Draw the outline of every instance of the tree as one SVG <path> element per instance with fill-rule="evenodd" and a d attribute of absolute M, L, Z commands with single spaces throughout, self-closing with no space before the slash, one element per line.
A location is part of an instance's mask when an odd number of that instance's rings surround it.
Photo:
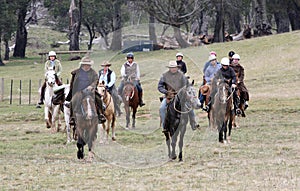
<path fill-rule="evenodd" d="M 124 1 L 120 0 L 113 0 L 112 3 L 113 13 L 114 11 L 113 20 L 113 28 L 112 26 L 113 33 L 112 42 L 110 48 L 112 50 L 121 50 L 122 46 L 122 34 L 121 11 L 121 4 Z"/>
<path fill-rule="evenodd" d="M 183 25 L 185 25 L 193 20 L 202 9 L 205 4 L 208 1 L 188 0 L 148 0 L 147 3 L 143 4 L 144 9 L 151 15 L 152 15 L 160 22 L 164 24 L 170 25 L 172 26 L 174 31 L 174 35 L 180 47 L 184 48 L 189 46 L 189 45 L 182 37 L 180 27 Z"/>
<path fill-rule="evenodd" d="M 13 57 L 16 57 L 25 58 L 26 47 L 27 43 L 27 32 L 26 25 L 29 21 L 30 23 L 30 17 L 26 22 L 26 15 L 28 10 L 27 9 L 31 1 L 32 0 L 18 0 L 17 2 L 16 0 L 17 12 L 17 18 L 18 16 L 17 22 L 17 26 L 16 37 L 15 46 L 14 50 Z"/>
<path fill-rule="evenodd" d="M 69 48 L 70 52 L 72 50 L 80 50 L 79 43 L 79 37 L 81 25 L 82 13 L 82 0 L 79 0 L 78 3 L 78 8 L 75 4 L 75 0 L 71 0 L 71 2 L 69 12 L 70 19 L 69 34 L 70 43 Z"/>
<path fill-rule="evenodd" d="M 253 5 L 255 8 L 255 25 L 254 36 L 261 36 L 268 35 L 272 34 L 271 29 L 272 29 L 271 25 L 268 21 L 267 17 L 266 0 L 255 0 L 253 1 Z"/>

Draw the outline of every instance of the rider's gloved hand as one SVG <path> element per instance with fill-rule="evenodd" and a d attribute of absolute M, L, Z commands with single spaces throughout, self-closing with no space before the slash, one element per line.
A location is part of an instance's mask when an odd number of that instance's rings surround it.
<path fill-rule="evenodd" d="M 236 84 L 232 84 L 231 86 L 232 88 L 236 88 Z"/>

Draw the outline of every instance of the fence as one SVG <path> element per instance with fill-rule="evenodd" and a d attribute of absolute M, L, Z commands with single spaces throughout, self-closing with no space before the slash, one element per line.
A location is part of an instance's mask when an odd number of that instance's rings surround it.
<path fill-rule="evenodd" d="M 40 96 L 39 91 L 43 81 L 42 79 L 36 80 L 38 81 L 27 80 L 7 79 L 1 78 L 0 87 L 0 99 L 1 103 L 9 103 L 10 105 L 16 103 L 20 105 L 25 104 L 36 104 L 38 101 Z M 69 80 L 67 79 L 66 83 L 69 83 Z"/>

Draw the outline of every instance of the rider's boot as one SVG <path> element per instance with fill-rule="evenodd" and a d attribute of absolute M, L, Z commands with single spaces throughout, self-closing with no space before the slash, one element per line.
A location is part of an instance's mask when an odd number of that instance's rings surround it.
<path fill-rule="evenodd" d="M 74 126 L 76 124 L 75 119 L 73 115 L 73 111 L 72 104 L 69 104 L 70 110 L 70 117 L 69 124 Z"/>
<path fill-rule="evenodd" d="M 142 99 L 143 94 L 142 93 L 141 91 L 139 94 L 139 106 L 141 107 L 145 105 L 145 104 Z"/>
<path fill-rule="evenodd" d="M 234 107 L 236 115 L 238 115 L 242 114 L 242 112 L 240 108 L 239 109 L 239 105 L 240 101 L 238 96 L 237 98 L 237 96 L 234 92 L 233 97 Z"/>
<path fill-rule="evenodd" d="M 41 88 L 40 101 L 38 102 L 38 106 L 43 105 L 44 104 L 43 99 L 44 101 L 45 90 L 46 86 L 46 82 L 44 82 L 43 86 Z"/>

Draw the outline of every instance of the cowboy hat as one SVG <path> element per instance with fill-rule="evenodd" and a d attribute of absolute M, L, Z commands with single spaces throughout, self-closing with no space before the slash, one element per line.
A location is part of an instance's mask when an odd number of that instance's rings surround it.
<path fill-rule="evenodd" d="M 202 95 L 207 95 L 208 94 L 210 89 L 209 85 L 205 85 L 201 86 L 201 89 L 200 90 Z"/>
<path fill-rule="evenodd" d="M 166 67 L 171 68 L 177 68 L 178 66 L 176 61 L 170 61 L 168 66 Z"/>
<path fill-rule="evenodd" d="M 105 61 L 100 65 L 104 67 L 105 66 L 111 66 L 111 64 L 107 61 Z"/>
<path fill-rule="evenodd" d="M 80 65 L 84 65 L 82 64 L 89 65 L 93 65 L 94 63 L 95 62 L 88 57 L 83 57 L 80 63 Z"/>

